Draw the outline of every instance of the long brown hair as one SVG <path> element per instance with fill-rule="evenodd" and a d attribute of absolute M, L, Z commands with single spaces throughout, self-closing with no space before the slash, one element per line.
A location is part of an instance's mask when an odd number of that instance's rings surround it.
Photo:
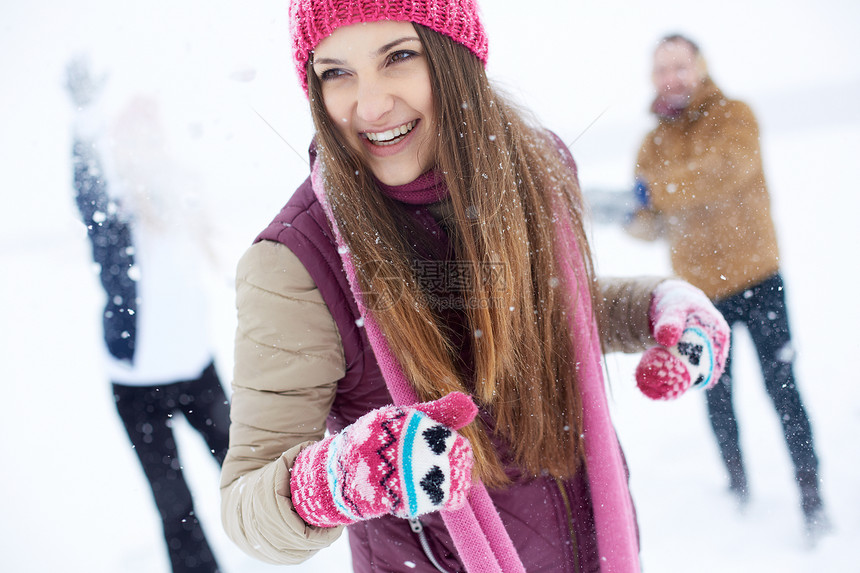
<path fill-rule="evenodd" d="M 508 444 L 515 463 L 529 475 L 570 476 L 576 472 L 583 458 L 581 403 L 568 314 L 573 309 L 559 272 L 556 229 L 559 224 L 569 224 L 576 234 L 579 254 L 585 264 L 588 283 L 574 286 L 592 291 L 592 266 L 581 217 L 581 197 L 576 178 L 552 137 L 529 120 L 490 85 L 481 62 L 463 46 L 422 26 L 414 25 L 424 47 L 434 91 L 438 136 L 435 142 L 436 172 L 442 176 L 450 192 L 450 234 L 458 261 L 467 263 L 474 273 L 466 299 L 482 303 L 466 305 L 465 318 L 472 339 L 473 379 L 465 380 L 448 324 L 428 307 L 395 204 L 379 190 L 373 176 L 339 136 L 324 108 L 320 82 L 309 63 L 308 82 L 319 155 L 324 164 L 327 193 L 334 215 L 357 269 L 361 291 L 421 401 L 436 399 L 456 390 L 468 393 L 494 417 L 493 429 L 476 422 L 460 431 L 471 441 L 475 456 L 475 473 L 490 487 L 501 486 L 508 482 L 489 433 Z"/>

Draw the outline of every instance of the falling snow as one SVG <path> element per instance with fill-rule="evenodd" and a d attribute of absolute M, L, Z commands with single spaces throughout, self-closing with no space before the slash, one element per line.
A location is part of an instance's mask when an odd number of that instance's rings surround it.
<path fill-rule="evenodd" d="M 849 192 L 860 179 L 860 114 L 860 69 L 856 3 L 825 0 L 791 11 L 775 0 L 727 0 L 723 10 L 703 12 L 687 0 L 666 0 L 624 7 L 630 18 L 617 16 L 618 4 L 533 0 L 524 12 L 518 0 L 482 0 L 490 45 L 489 72 L 572 146 L 583 186 L 629 186 L 638 142 L 650 125 L 646 57 L 656 37 L 678 29 L 699 38 L 718 83 L 731 95 L 746 99 L 759 115 L 766 173 L 771 186 L 795 341 L 779 358 L 794 361 L 799 385 L 812 418 L 822 464 L 823 492 L 837 531 L 813 551 L 804 546 L 795 488 L 778 421 L 761 386 L 757 362 L 745 331 L 736 332 L 737 403 L 753 496 L 743 516 L 731 505 L 700 395 L 688 395 L 673 403 L 651 403 L 630 384 L 635 357 L 609 356 L 610 405 L 629 465 L 646 569 L 666 573 L 851 571 L 857 564 L 855 544 L 860 535 L 860 470 L 854 437 L 860 434 L 860 391 L 842 357 L 855 355 L 853 325 L 860 323 L 860 311 L 850 295 L 860 278 L 856 269 L 858 194 Z M 72 197 L 69 145 L 71 115 L 60 78 L 65 60 L 83 47 L 95 51 L 94 63 L 111 67 L 112 102 L 139 89 L 167 97 L 176 156 L 198 174 L 218 232 L 212 246 L 219 266 L 210 281 L 217 363 L 225 381 L 230 380 L 235 325 L 234 270 L 241 253 L 308 175 L 306 150 L 313 132 L 305 98 L 289 64 L 283 1 L 213 7 L 202 0 L 149 2 L 145 11 L 82 0 L 71 4 L 53 3 L 49 19 L 39 5 L 11 4 L 0 9 L 2 54 L 0 76 L 15 79 L 0 95 L 0 155 L 4 160 L 4 208 L 0 210 L 0 342 L 0 379 L 6 381 L 7 412 L 0 420 L 0 456 L 13 470 L 0 472 L 0 489 L 7 493 L 0 523 L 0 569 L 7 571 L 65 571 L 147 573 L 168 571 L 154 503 L 117 416 L 99 352 L 102 295 Z M 247 557 L 227 539 L 220 526 L 217 467 L 205 446 L 180 418 L 175 424 L 198 514 L 226 573 L 285 571 Z M 669 269 L 666 249 L 632 241 L 612 227 L 592 229 L 598 272 L 609 275 L 664 273 Z M 345 535 L 335 545 L 289 573 L 350 570 Z M 766 61 L 769 74 L 747 64 L 752 53 Z M 548 42 L 551 55 L 566 54 L 562 71 L 557 57 L 539 56 Z M 269 120 L 277 133 L 261 122 L 254 109 Z M 809 41 L 796 41 L 801 28 Z"/>

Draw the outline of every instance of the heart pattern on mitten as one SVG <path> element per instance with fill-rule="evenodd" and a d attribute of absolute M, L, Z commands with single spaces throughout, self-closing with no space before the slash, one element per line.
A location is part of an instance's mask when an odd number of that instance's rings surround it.
<path fill-rule="evenodd" d="M 306 523 L 322 526 L 345 524 L 389 514 L 405 518 L 412 518 L 433 511 L 458 508 L 464 504 L 471 482 L 472 451 L 469 442 L 456 431 L 474 418 L 477 408 L 468 396 L 456 392 L 436 401 L 403 408 L 390 406 L 371 411 L 339 433 L 311 446 L 299 454 L 291 472 L 290 486 L 293 504 Z"/>

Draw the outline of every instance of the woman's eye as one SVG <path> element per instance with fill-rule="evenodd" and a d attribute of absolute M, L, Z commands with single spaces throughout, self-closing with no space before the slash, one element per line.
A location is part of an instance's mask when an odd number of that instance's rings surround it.
<path fill-rule="evenodd" d="M 409 59 L 417 55 L 417 53 L 413 51 L 407 50 L 402 50 L 392 53 L 389 57 L 389 61 L 392 63 L 397 63 L 397 62 Z"/>
<path fill-rule="evenodd" d="M 346 74 L 344 70 L 337 68 L 334 68 L 325 70 L 321 73 L 319 77 L 323 81 L 331 80 Z"/>

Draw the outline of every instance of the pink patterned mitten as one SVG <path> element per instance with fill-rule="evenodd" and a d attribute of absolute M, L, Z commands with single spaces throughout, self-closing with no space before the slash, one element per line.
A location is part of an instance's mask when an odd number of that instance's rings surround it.
<path fill-rule="evenodd" d="M 658 344 L 644 353 L 636 370 L 637 385 L 648 398 L 668 400 L 676 398 L 691 388 L 707 388 L 713 386 L 719 379 L 724 369 L 729 348 L 730 330 L 725 320 L 702 291 L 683 281 L 669 280 L 661 283 L 653 292 L 650 313 L 653 335 Z"/>
<path fill-rule="evenodd" d="M 471 482 L 472 452 L 469 442 L 456 431 L 470 423 L 478 411 L 470 397 L 456 391 L 438 400 L 406 407 L 387 406 L 367 413 L 342 431 L 303 450 L 297 458 L 291 472 L 290 487 L 294 507 L 305 522 L 323 527 L 352 523 L 388 514 L 409 518 L 441 509 L 456 509 L 464 505 Z"/>

